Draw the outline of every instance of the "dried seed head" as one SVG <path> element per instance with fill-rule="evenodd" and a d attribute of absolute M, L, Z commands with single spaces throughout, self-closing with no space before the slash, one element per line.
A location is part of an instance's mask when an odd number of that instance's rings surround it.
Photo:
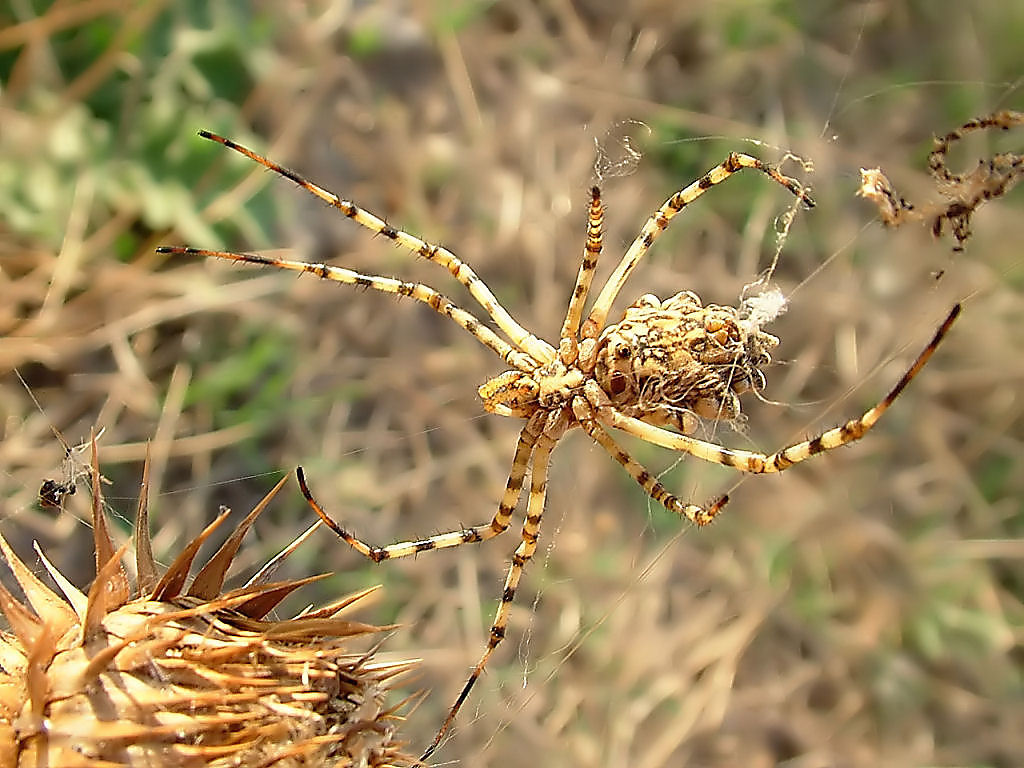
<path fill-rule="evenodd" d="M 227 517 L 226 510 L 184 549 L 163 575 L 158 577 L 147 533 L 145 483 L 135 532 L 138 584 L 133 587 L 121 560 L 125 547 L 115 551 L 104 518 L 94 442 L 92 472 L 94 536 L 98 575 L 86 596 L 72 585 L 43 557 L 43 563 L 63 593 L 62 597 L 41 582 L 0 537 L 0 550 L 26 597 L 23 603 L 0 585 L 0 606 L 12 629 L 0 636 L 0 768 L 19 766 L 412 766 L 395 737 L 396 711 L 383 703 L 390 683 L 416 662 L 382 662 L 348 647 L 353 638 L 383 629 L 343 618 L 342 612 L 374 590 L 368 590 L 283 622 L 265 618 L 293 590 L 320 577 L 274 583 L 266 581 L 267 568 L 244 587 L 223 592 L 223 579 L 247 529 L 286 480 L 282 480 L 238 527 L 187 587 L 187 575 L 200 546 Z M 292 552 L 308 532 L 284 552 Z"/>

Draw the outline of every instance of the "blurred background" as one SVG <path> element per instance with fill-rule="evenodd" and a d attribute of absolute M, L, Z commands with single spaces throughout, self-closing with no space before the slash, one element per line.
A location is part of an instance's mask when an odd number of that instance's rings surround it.
<path fill-rule="evenodd" d="M 484 414 L 475 391 L 502 363 L 460 329 L 416 303 L 285 273 L 155 255 L 155 245 L 248 249 L 428 282 L 475 312 L 473 301 L 444 271 L 395 249 L 273 174 L 195 134 L 204 127 L 251 146 L 417 235 L 448 246 L 475 268 L 519 321 L 543 338 L 556 339 L 580 256 L 598 146 L 614 161 L 605 176 L 606 238 L 600 281 L 662 200 L 737 149 L 776 163 L 796 152 L 781 168 L 811 186 L 819 207 L 795 217 L 772 280 L 789 298 L 788 311 L 767 329 L 782 338 L 762 401 L 746 396 L 744 424 L 707 424 L 703 435 L 734 447 L 771 451 L 860 413 L 886 393 L 956 300 L 966 311 L 930 364 L 868 439 L 776 477 L 750 478 L 624 438 L 623 443 L 677 494 L 701 502 L 727 490 L 733 499 L 715 525 L 697 532 L 651 503 L 613 461 L 577 431 L 555 451 L 540 549 L 519 590 L 508 635 L 435 758 L 439 764 L 522 766 L 1019 766 L 1024 764 L 1024 470 L 1022 201 L 1020 190 L 979 210 L 965 254 L 916 225 L 886 231 L 857 191 L 860 168 L 880 166 L 911 202 L 938 199 L 925 165 L 932 137 L 997 108 L 1024 109 L 1024 2 L 692 2 L 580 0 L 407 2 L 167 2 L 15 0 L 0 10 L 0 508 L 3 535 L 28 557 L 34 540 L 81 585 L 93 576 L 85 492 L 69 498 L 61 514 L 36 501 L 41 481 L 73 482 L 89 453 L 63 450 L 56 428 L 73 449 L 99 428 L 105 499 L 127 537 L 147 441 L 152 441 L 154 546 L 168 557 L 227 504 L 240 516 L 299 463 L 326 510 L 377 545 L 490 520 L 506 479 L 520 422 Z M 517 531 L 485 544 L 374 567 L 325 531 L 297 553 L 290 575 L 335 572 L 300 598 L 321 603 L 354 588 L 382 582 L 386 589 L 365 620 L 401 623 L 386 649 L 425 659 L 412 688 L 430 693 L 404 726 L 412 751 L 425 747 L 483 647 Z M 711 191 L 674 222 L 628 284 L 616 311 L 644 292 L 696 291 L 705 301 L 731 305 L 771 262 L 791 196 L 759 175 L 741 174 Z M 250 571 L 313 520 L 293 484 L 258 523 L 246 549 Z M 954 171 L 1024 144 L 1024 131 L 972 136 L 951 152 Z M 642 156 L 623 153 L 624 135 Z"/>

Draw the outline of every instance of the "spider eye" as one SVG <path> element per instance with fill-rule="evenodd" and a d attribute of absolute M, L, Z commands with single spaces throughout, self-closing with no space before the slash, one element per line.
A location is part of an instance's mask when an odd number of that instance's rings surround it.
<path fill-rule="evenodd" d="M 620 359 L 624 360 L 629 359 L 632 353 L 631 348 L 625 344 L 621 344 L 616 347 L 615 351 L 615 355 Z"/>

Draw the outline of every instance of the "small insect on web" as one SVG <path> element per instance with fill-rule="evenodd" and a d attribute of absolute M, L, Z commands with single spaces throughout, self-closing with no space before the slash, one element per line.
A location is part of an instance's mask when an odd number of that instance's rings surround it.
<path fill-rule="evenodd" d="M 37 493 L 37 501 L 42 509 L 63 511 L 67 497 L 76 495 L 78 482 L 90 474 L 89 469 L 76 460 L 76 455 L 87 449 L 89 442 L 84 442 L 72 448 L 60 430 L 51 422 L 48 427 L 63 449 L 64 455 L 61 464 L 60 479 L 47 478 L 43 480 Z M 15 374 L 39 413 L 46 419 L 46 413 L 27 382 L 16 368 Z M 102 437 L 106 429 L 102 427 L 96 435 L 97 440 Z M 107 481 L 101 475 L 101 481 Z"/>
<path fill-rule="evenodd" d="M 960 312 L 959 304 L 952 309 L 922 352 L 887 395 L 864 414 L 812 438 L 768 454 L 729 448 L 693 437 L 702 420 L 737 419 L 742 415 L 739 395 L 765 386 L 763 373 L 779 340 L 752 321 L 750 307 L 704 305 L 696 294 L 685 290 L 665 299 L 646 293 L 627 308 L 619 321 L 608 324 L 610 309 L 630 275 L 675 216 L 713 187 L 744 170 L 757 170 L 811 208 L 815 204 L 802 185 L 755 157 L 734 152 L 700 178 L 672 195 L 645 223 L 583 317 L 603 242 L 603 208 L 599 186 L 591 189 L 582 259 L 556 346 L 530 333 L 500 304 L 488 286 L 452 252 L 395 228 L 371 213 L 229 139 L 202 130 L 200 136 L 226 146 L 290 180 L 368 230 L 449 271 L 498 328 L 497 332 L 426 284 L 360 273 L 346 268 L 259 255 L 181 247 L 159 247 L 159 253 L 218 258 L 307 273 L 323 279 L 412 298 L 455 322 L 511 367 L 477 389 L 487 412 L 526 420 L 517 441 L 505 489 L 493 519 L 480 525 L 384 546 L 367 544 L 331 518 L 311 493 L 301 468 L 296 472 L 306 500 L 324 523 L 361 555 L 375 562 L 486 541 L 508 530 L 529 474 L 529 487 L 521 541 L 512 558 L 485 649 L 422 758 L 427 759 L 444 739 L 477 679 L 506 634 L 511 605 L 525 567 L 536 551 L 545 503 L 549 461 L 553 449 L 566 432 L 577 427 L 591 437 L 648 495 L 668 510 L 702 527 L 712 521 L 728 501 L 724 495 L 703 506 L 683 501 L 671 493 L 611 435 L 610 427 L 666 448 L 753 474 L 780 472 L 815 455 L 860 439 L 870 430 L 932 356 Z"/>
<path fill-rule="evenodd" d="M 38 492 L 38 499 L 41 506 L 48 509 L 63 509 L 65 496 L 75 495 L 77 489 L 76 482 L 61 482 L 51 479 L 45 479 Z"/>
<path fill-rule="evenodd" d="M 52 510 L 63 511 L 67 498 L 76 494 L 78 482 L 89 475 L 88 468 L 80 464 L 75 455 L 86 449 L 89 443 L 83 443 L 77 446 L 71 447 L 59 430 L 51 425 L 52 431 L 64 449 L 64 457 L 62 463 L 60 480 L 45 478 L 38 491 L 38 501 L 41 507 Z M 96 434 L 97 441 L 103 434 L 105 427 Z M 101 481 L 107 481 L 101 476 Z"/>

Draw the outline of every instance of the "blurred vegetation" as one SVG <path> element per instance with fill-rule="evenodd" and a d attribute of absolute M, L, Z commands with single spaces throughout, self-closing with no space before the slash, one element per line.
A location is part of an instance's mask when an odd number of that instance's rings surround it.
<path fill-rule="evenodd" d="M 0 145 L 5 161 L 0 186 L 0 204 L 13 231 L 56 248 L 61 242 L 78 193 L 89 195 L 87 230 L 95 230 L 110 219 L 132 217 L 134 226 L 121 228 L 112 248 L 120 259 L 131 258 L 143 244 L 146 233 L 170 229 L 206 242 L 222 242 L 222 237 L 260 239 L 274 220 L 274 208 L 265 196 L 254 196 L 228 220 L 210 223 L 202 213 L 218 190 L 202 188 L 202 174 L 218 161 L 215 148 L 197 141 L 181 126 L 197 124 L 245 135 L 244 102 L 269 63 L 270 19 L 250 14 L 249 3 L 151 3 L 126 6 L 124 14 L 111 13 L 101 3 L 81 3 L 87 19 L 64 27 L 61 16 L 77 16 L 68 8 L 58 8 L 45 15 L 42 8 L 22 9 L 27 15 L 41 14 L 34 30 L 24 30 L 29 45 L 8 45 L 0 54 L 0 70 L 8 113 Z M 220 182 L 238 183 L 245 170 L 237 168 L 222 175 Z M 50 19 L 55 19 L 44 45 L 33 45 Z M 7 36 L 17 41 L 19 26 L 7 26 Z"/>
<path fill-rule="evenodd" d="M 316 2 L 312 4 L 18 0 L 0 10 L 0 486 L 5 535 L 25 551 L 34 538 L 83 584 L 92 574 L 78 493 L 62 516 L 37 508 L 34 497 L 42 478 L 59 476 L 64 453 L 51 424 L 73 445 L 101 426 L 107 503 L 129 517 L 147 441 L 152 440 L 157 548 L 196 533 L 222 503 L 243 514 L 281 473 L 303 463 L 323 504 L 376 544 L 488 520 L 506 478 L 517 425 L 481 415 L 474 388 L 500 369 L 486 351 L 422 307 L 305 278 L 157 257 L 156 244 L 287 250 L 368 272 L 423 280 L 465 302 L 444 272 L 410 259 L 251 163 L 194 134 L 204 127 L 252 146 L 406 229 L 454 248 L 527 326 L 548 339 L 556 335 L 578 262 L 595 149 L 627 131 L 644 152 L 636 166 L 606 177 L 606 271 L 657 204 L 737 148 L 778 162 L 788 149 L 814 164 L 809 176 L 792 160 L 783 167 L 812 184 L 819 208 L 796 219 L 774 278 L 792 302 L 772 330 L 784 339 L 764 403 L 748 398 L 746 425 L 708 429 L 725 444 L 770 450 L 872 405 L 954 301 L 967 299 L 965 315 L 932 363 L 867 441 L 774 479 L 749 478 L 624 440 L 672 488 L 701 500 L 728 489 L 734 498 L 720 523 L 697 535 L 666 516 L 578 434 L 556 451 L 543 542 L 513 615 L 512 634 L 439 757 L 479 765 L 1018 766 L 1024 763 L 1024 420 L 1022 412 L 1021 192 L 982 209 L 965 255 L 922 229 L 883 230 L 855 193 L 859 168 L 881 165 L 910 200 L 935 196 L 924 165 L 932 136 L 999 107 L 1022 109 L 1024 3 L 864 2 Z M 413 747 L 426 742 L 482 646 L 515 533 L 483 547 L 372 568 L 324 534 L 292 563 L 302 573 L 337 569 L 326 596 L 380 580 L 390 584 L 376 620 L 408 623 L 433 693 L 407 724 Z M 775 186 L 742 174 L 691 208 L 657 245 L 622 297 L 694 289 L 707 301 L 731 303 L 771 260 L 786 199 Z M 262 522 L 250 567 L 311 522 L 296 492 L 292 508 Z M 1024 141 L 1021 135 L 973 137 L 953 154 L 957 168 Z"/>

